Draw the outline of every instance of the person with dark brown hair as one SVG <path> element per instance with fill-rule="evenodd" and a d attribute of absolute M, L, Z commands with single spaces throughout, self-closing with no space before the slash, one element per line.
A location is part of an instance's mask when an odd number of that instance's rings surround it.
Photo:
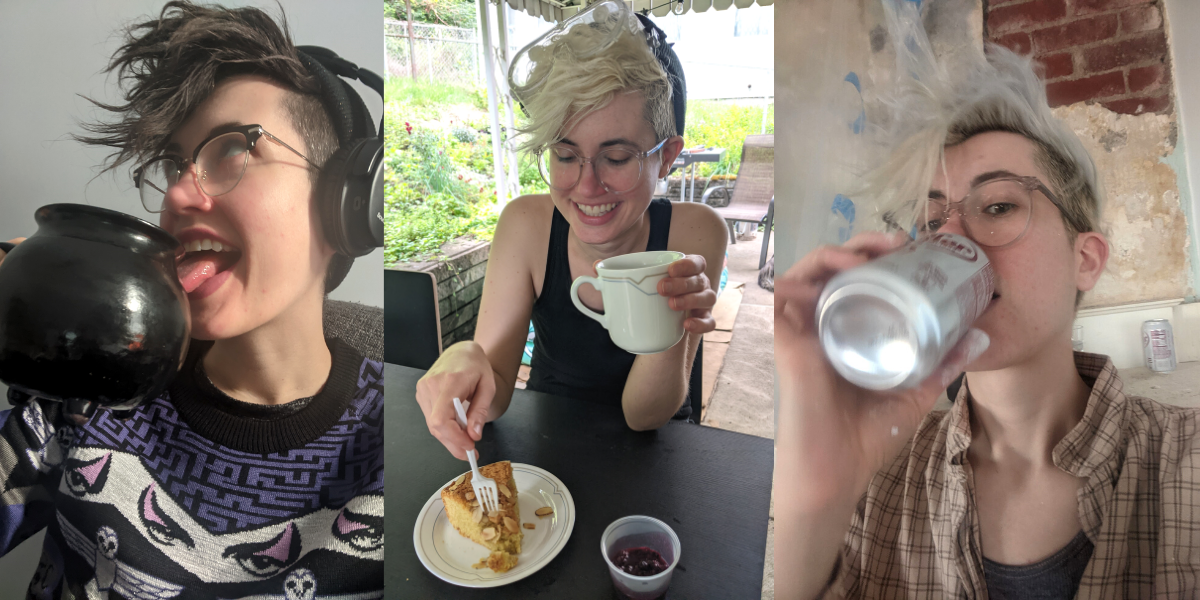
<path fill-rule="evenodd" d="M 382 366 L 337 338 L 326 338 L 321 317 L 326 294 L 344 278 L 353 258 L 338 251 L 320 207 L 330 158 L 355 140 L 376 135 L 369 113 L 355 92 L 331 95 L 328 82 L 345 86 L 323 66 L 318 51 L 293 46 L 286 24 L 255 8 L 228 9 L 173 0 L 155 17 L 129 26 L 108 70 L 118 75 L 124 99 L 116 104 L 95 103 L 115 118 L 86 126 L 80 142 L 112 148 L 106 170 L 129 164 L 143 204 L 185 247 L 176 267 L 190 305 L 193 342 L 185 363 L 167 392 L 122 416 L 103 409 L 82 425 L 68 420 L 59 403 L 37 398 L 0 414 L 0 549 L 4 554 L 38 531 L 48 529 L 41 561 L 29 590 L 30 597 L 247 597 L 383 597 L 383 539 Z"/>

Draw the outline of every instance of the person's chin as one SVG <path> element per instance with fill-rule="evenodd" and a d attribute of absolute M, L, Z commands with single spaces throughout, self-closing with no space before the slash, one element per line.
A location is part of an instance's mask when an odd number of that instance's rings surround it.
<path fill-rule="evenodd" d="M 238 328 L 236 315 L 245 314 L 245 310 L 239 309 L 241 285 L 241 281 L 231 276 L 218 291 L 202 299 L 191 302 L 192 338 L 203 340 L 218 340 L 236 336 L 234 331 Z"/>

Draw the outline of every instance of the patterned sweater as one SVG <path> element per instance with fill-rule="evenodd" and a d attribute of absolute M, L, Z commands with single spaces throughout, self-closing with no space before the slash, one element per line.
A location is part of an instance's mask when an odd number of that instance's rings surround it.
<path fill-rule="evenodd" d="M 64 418 L 59 403 L 39 399 L 0 413 L 0 555 L 43 528 L 47 528 L 41 559 L 28 590 L 28 598 L 168 598 L 381 599 L 383 587 L 383 364 L 363 357 L 341 340 L 327 340 L 334 359 L 329 379 L 318 395 L 275 407 L 243 403 L 220 392 L 205 376 L 200 359 L 211 344 L 196 342 L 182 371 L 165 393 L 122 418 L 103 410 L 81 428 Z"/>

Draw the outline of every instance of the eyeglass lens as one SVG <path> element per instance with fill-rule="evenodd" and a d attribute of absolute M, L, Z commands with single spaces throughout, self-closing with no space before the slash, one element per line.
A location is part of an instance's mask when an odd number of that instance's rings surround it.
<path fill-rule="evenodd" d="M 629 149 L 617 147 L 604 150 L 597 154 L 591 161 L 598 179 L 607 190 L 613 193 L 623 193 L 632 190 L 639 183 L 642 167 L 642 159 L 639 154 Z M 565 191 L 575 186 L 580 180 L 585 166 L 583 157 L 572 148 L 561 146 L 550 146 L 539 156 L 539 168 L 547 184 L 556 190 Z"/>
<path fill-rule="evenodd" d="M 219 196 L 232 190 L 240 181 L 246 169 L 248 158 L 248 140 L 242 132 L 230 132 L 210 140 L 200 149 L 196 166 L 198 183 L 202 191 L 208 196 Z M 146 164 L 142 169 L 140 191 L 142 201 L 146 209 L 152 212 L 163 211 L 167 189 L 179 181 L 181 175 L 178 162 L 172 158 L 162 158 Z"/>
<path fill-rule="evenodd" d="M 1002 246 L 1015 240 L 1023 234 L 1029 223 L 1032 211 L 1032 197 L 1030 192 L 1021 182 L 1009 180 L 998 180 L 985 183 L 974 189 L 963 202 L 955 207 L 961 213 L 965 232 L 976 242 L 986 246 Z M 920 231 L 922 235 L 931 235 L 947 223 L 950 217 L 951 207 L 946 202 L 932 199 L 927 203 L 927 211 Z"/>

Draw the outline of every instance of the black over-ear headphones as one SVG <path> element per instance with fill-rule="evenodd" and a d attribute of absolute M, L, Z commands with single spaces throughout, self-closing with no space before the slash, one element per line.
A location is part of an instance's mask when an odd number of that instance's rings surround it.
<path fill-rule="evenodd" d="M 352 258 L 364 255 L 384 245 L 383 196 L 383 117 L 376 132 L 364 102 L 345 79 L 357 79 L 383 96 L 383 80 L 379 75 L 340 57 L 329 49 L 315 46 L 297 46 L 299 60 L 318 83 L 322 102 L 329 114 L 338 139 L 339 148 L 326 162 L 319 177 L 316 190 L 318 207 L 327 239 L 337 252 Z"/>

